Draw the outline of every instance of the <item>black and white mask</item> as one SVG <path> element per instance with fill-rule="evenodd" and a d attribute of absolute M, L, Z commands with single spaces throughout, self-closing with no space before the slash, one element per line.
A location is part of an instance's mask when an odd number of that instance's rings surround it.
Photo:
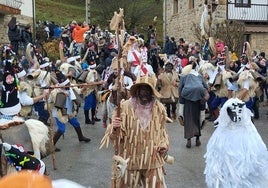
<path fill-rule="evenodd" d="M 242 120 L 243 107 L 245 104 L 245 103 L 241 101 L 242 102 L 235 101 L 232 103 L 227 108 L 227 113 L 230 118 L 233 122 L 238 122 Z"/>

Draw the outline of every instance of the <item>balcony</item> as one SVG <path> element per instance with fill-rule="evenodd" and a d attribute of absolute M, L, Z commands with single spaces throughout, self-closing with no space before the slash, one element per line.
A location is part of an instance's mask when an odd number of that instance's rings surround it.
<path fill-rule="evenodd" d="M 231 1 L 228 1 L 227 6 L 227 19 L 230 20 L 237 20 L 247 22 L 268 22 L 268 3 L 258 4 L 253 4 L 253 3 L 246 6 L 242 6 Z"/>
<path fill-rule="evenodd" d="M 21 12 L 20 8 L 23 2 L 21 1 L 23 0 L 0 0 L 0 13 L 3 14 L 20 14 Z"/>

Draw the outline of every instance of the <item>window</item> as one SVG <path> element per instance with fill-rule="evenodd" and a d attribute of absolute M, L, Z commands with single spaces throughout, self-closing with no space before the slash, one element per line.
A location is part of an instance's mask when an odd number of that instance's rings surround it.
<path fill-rule="evenodd" d="M 251 1 L 252 0 L 235 0 L 235 6 L 238 7 L 250 7 Z"/>
<path fill-rule="evenodd" d="M 173 14 L 177 14 L 178 12 L 178 0 L 174 0 L 173 3 Z"/>

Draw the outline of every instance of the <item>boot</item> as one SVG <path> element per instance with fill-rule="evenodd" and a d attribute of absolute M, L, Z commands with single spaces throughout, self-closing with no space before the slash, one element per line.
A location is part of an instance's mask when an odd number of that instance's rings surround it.
<path fill-rule="evenodd" d="M 209 115 L 205 117 L 206 120 L 208 120 L 212 118 L 213 116 L 213 111 L 209 110 L 208 110 L 207 114 L 208 112 Z"/>
<path fill-rule="evenodd" d="M 57 130 L 54 135 L 53 140 L 54 146 L 55 146 L 60 137 L 64 134 L 62 133 L 58 130 Z M 55 148 L 55 152 L 59 152 L 61 150 L 59 148 Z"/>
<path fill-rule="evenodd" d="M 186 146 L 187 148 L 191 148 L 191 138 L 186 140 L 188 141 L 187 142 Z"/>
<path fill-rule="evenodd" d="M 59 139 L 63 134 L 64 133 L 62 133 L 58 130 L 57 130 L 54 135 L 53 140 L 54 145 L 56 145 L 56 144 Z"/>
<path fill-rule="evenodd" d="M 101 120 L 97 118 L 96 115 L 96 108 L 92 108 L 91 110 L 92 118 L 92 123 L 94 126 L 95 120 L 97 122 Z"/>
<path fill-rule="evenodd" d="M 49 124 L 48 124 L 46 119 L 41 117 L 39 117 L 38 120 L 42 122 L 46 125 L 49 126 Z"/>
<path fill-rule="evenodd" d="M 85 124 L 92 124 L 92 122 L 89 118 L 89 110 L 84 110 L 85 122 Z"/>
<path fill-rule="evenodd" d="M 82 142 L 80 141 L 89 142 L 92 140 L 89 138 L 87 138 L 83 136 L 82 132 L 81 127 L 75 127 L 75 130 L 78 136 L 79 141 Z"/>
<path fill-rule="evenodd" d="M 171 118 L 170 105 L 171 104 L 165 104 L 166 108 L 167 115 L 170 119 Z"/>
<path fill-rule="evenodd" d="M 179 109 L 178 114 L 179 114 L 178 118 L 180 125 L 184 126 L 183 112 L 184 110 L 184 104 L 179 103 Z"/>
<path fill-rule="evenodd" d="M 201 145 L 201 143 L 199 137 L 200 136 L 196 136 L 196 145 L 197 147 Z"/>
<path fill-rule="evenodd" d="M 219 114 L 219 109 L 218 108 L 214 110 L 213 109 L 212 115 L 210 119 L 207 120 L 209 121 L 214 121 L 218 118 Z"/>
<path fill-rule="evenodd" d="M 205 125 L 205 110 L 201 110 L 200 113 L 200 120 L 201 126 L 200 124 L 200 129 L 204 129 L 203 128 Z"/>

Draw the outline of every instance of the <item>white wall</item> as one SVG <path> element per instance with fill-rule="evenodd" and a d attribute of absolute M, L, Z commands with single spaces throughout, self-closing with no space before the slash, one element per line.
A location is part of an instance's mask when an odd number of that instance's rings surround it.
<path fill-rule="evenodd" d="M 21 11 L 21 15 L 27 16 L 29 17 L 33 17 L 33 1 L 35 0 L 22 0 L 23 3 L 21 7 L 20 6 Z"/>

